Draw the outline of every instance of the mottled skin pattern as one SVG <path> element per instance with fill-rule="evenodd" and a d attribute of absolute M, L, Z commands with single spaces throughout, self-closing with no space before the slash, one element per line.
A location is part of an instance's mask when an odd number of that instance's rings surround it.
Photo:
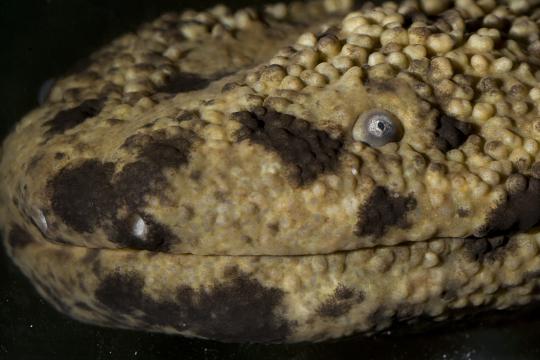
<path fill-rule="evenodd" d="M 231 12 L 223 6 L 199 13 L 168 14 L 113 42 L 54 85 L 44 104 L 25 117 L 3 144 L 0 167 L 0 218 L 8 253 L 46 299 L 59 310 L 79 320 L 100 325 L 171 333 L 235 342 L 282 342 L 319 341 L 360 332 L 373 334 L 396 323 L 428 318 L 439 321 L 478 312 L 526 305 L 540 299 L 540 146 L 540 80 L 540 43 L 538 27 L 540 11 L 536 1 L 406 1 L 377 6 L 344 0 L 328 0 Z M 363 113 L 378 109 L 393 113 L 403 130 L 398 140 L 376 148 L 355 139 L 353 129 Z"/>

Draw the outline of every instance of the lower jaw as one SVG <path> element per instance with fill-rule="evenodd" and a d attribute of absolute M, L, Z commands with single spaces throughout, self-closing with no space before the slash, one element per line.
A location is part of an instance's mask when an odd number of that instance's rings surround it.
<path fill-rule="evenodd" d="M 16 263 L 45 298 L 60 311 L 82 321 L 104 326 L 170 333 L 235 342 L 285 342 L 320 341 L 359 333 L 370 334 L 400 323 L 404 329 L 418 329 L 409 323 L 420 319 L 430 325 L 472 313 L 526 306 L 540 299 L 540 234 L 520 234 L 512 236 L 503 246 L 489 248 L 472 245 L 472 241 L 461 239 L 440 239 L 432 241 L 322 255 L 290 256 L 205 256 L 159 253 L 145 251 L 110 249 L 93 249 L 47 243 L 37 232 L 25 246 L 15 246 L 6 240 L 8 251 Z"/>

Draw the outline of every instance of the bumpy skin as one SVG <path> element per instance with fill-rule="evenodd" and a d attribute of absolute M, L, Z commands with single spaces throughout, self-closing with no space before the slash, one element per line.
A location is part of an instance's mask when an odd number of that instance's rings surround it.
<path fill-rule="evenodd" d="M 357 5 L 348 0 L 270 6 L 264 11 L 242 10 L 232 14 L 223 6 L 201 13 L 167 14 L 94 54 L 87 63 L 55 84 L 45 104 L 24 118 L 4 143 L 1 164 L 1 219 L 9 254 L 40 291 L 58 310 L 90 323 L 231 341 L 279 342 L 318 341 L 359 332 L 371 333 L 399 322 L 410 322 L 425 317 L 438 321 L 480 311 L 525 305 L 539 299 L 540 273 L 540 166 L 539 157 L 540 123 L 540 83 L 536 77 L 540 60 L 537 1 L 431 1 Z M 392 112 L 404 130 L 400 140 L 377 148 L 355 140 L 353 127 L 364 112 L 376 109 Z"/>

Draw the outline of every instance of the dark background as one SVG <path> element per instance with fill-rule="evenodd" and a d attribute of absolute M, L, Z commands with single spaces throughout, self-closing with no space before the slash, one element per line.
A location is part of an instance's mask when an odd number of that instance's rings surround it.
<path fill-rule="evenodd" d="M 441 327 L 425 332 L 405 334 L 401 331 L 383 334 L 372 338 L 358 337 L 318 344 L 277 345 L 227 344 L 166 335 L 98 328 L 76 322 L 56 312 L 40 298 L 30 284 L 6 256 L 4 248 L 0 246 L 0 359 L 196 359 L 477 359 L 540 359 L 540 311 L 536 310 L 518 314 L 507 314 L 495 322 L 492 318 L 477 319 Z M 217 2 L 206 0 L 190 1 L 156 0 L 140 1 L 130 0 L 0 0 L 0 139 L 20 117 L 37 105 L 37 90 L 45 80 L 57 76 L 101 45 L 123 32 L 135 29 L 138 24 L 169 10 L 177 11 L 188 6 L 200 10 Z M 259 4 L 264 1 L 228 1 L 229 6 L 238 7 L 253 4 Z"/>

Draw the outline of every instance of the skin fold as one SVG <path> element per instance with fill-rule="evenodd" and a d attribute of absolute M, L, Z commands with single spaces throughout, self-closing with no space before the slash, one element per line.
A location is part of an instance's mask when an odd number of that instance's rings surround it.
<path fill-rule="evenodd" d="M 231 11 L 222 5 L 203 12 L 168 13 L 117 39 L 50 86 L 41 106 L 24 117 L 4 142 L 0 162 L 0 219 L 8 253 L 41 294 L 57 309 L 79 320 L 104 326 L 137 329 L 236 342 L 284 342 L 317 341 L 359 333 L 374 333 L 396 324 L 428 319 L 433 322 L 534 303 L 539 297 L 540 164 L 538 160 L 540 135 L 538 66 L 540 62 L 539 7 L 536 1 L 407 1 L 377 5 L 341 0 L 327 0 Z"/>

